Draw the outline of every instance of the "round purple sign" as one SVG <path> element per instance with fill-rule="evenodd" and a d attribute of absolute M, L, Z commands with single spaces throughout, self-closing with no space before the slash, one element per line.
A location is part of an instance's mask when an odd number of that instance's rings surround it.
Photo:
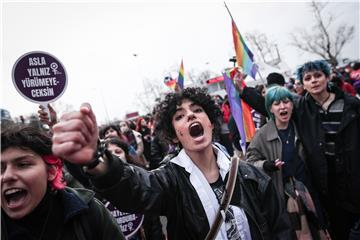
<path fill-rule="evenodd" d="M 140 228 L 142 224 L 144 219 L 144 215 L 141 214 L 127 213 L 119 211 L 116 207 L 111 204 L 110 202 L 106 201 L 104 204 L 105 206 L 110 212 L 116 220 L 119 225 L 121 230 L 127 239 L 128 238 L 132 236 L 137 233 L 137 232 Z"/>
<path fill-rule="evenodd" d="M 38 103 L 46 103 L 54 101 L 60 97 L 65 91 L 67 84 L 67 76 L 65 68 L 59 60 L 54 56 L 48 53 L 39 51 L 33 51 L 35 52 L 30 52 L 23 55 L 17 60 L 12 69 L 12 76 L 13 82 L 16 88 L 21 95 L 30 101 Z"/>

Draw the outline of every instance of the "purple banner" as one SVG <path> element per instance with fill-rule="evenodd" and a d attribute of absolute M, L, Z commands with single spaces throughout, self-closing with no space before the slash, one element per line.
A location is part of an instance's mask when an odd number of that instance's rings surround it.
<path fill-rule="evenodd" d="M 229 72 L 224 71 L 223 75 L 224 77 L 224 81 L 229 102 L 230 103 L 231 113 L 234 119 L 239 132 L 241 138 L 240 141 L 240 145 L 245 156 L 246 152 L 246 135 L 244 126 L 243 115 L 242 107 L 239 95 L 233 83 L 233 79 L 230 79 Z"/>
<path fill-rule="evenodd" d="M 144 215 L 140 214 L 126 213 L 120 211 L 108 201 L 107 200 L 104 204 L 105 206 L 110 212 L 116 220 L 126 238 L 128 238 L 132 236 L 137 233 L 143 223 Z"/>
<path fill-rule="evenodd" d="M 54 101 L 60 97 L 65 91 L 67 84 L 67 76 L 65 68 L 59 60 L 55 57 L 46 52 L 34 51 L 25 54 L 18 59 L 14 65 L 12 71 L 12 77 L 15 87 L 20 94 L 28 100 L 37 103 L 46 103 Z"/>

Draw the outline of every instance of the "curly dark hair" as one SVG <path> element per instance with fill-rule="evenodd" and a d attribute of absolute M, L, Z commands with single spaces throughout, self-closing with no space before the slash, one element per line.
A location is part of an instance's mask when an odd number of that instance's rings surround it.
<path fill-rule="evenodd" d="M 211 96 L 207 92 L 207 88 L 202 88 L 195 87 L 191 88 L 187 88 L 180 92 L 170 93 L 166 95 L 165 99 L 161 102 L 154 108 L 156 113 L 156 129 L 158 133 L 161 138 L 171 142 L 176 136 L 175 130 L 172 124 L 172 118 L 176 112 L 177 106 L 180 106 L 185 99 L 192 101 L 193 103 L 202 107 L 206 113 L 210 121 L 210 122 L 214 124 L 214 136 L 219 133 L 220 127 L 220 123 L 219 119 L 222 115 L 219 107 L 215 103 Z"/>

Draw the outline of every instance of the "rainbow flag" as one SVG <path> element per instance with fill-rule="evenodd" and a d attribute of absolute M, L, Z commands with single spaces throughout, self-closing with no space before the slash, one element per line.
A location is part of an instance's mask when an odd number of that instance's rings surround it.
<path fill-rule="evenodd" d="M 240 145 L 245 156 L 246 153 L 246 143 L 251 141 L 251 140 L 255 134 L 255 125 L 252 117 L 251 110 L 250 106 L 240 99 L 240 96 L 234 85 L 232 77 L 234 75 L 232 71 L 236 71 L 236 67 L 232 69 L 227 71 L 223 72 L 225 86 L 227 92 L 231 110 L 231 112 L 235 121 L 241 137 Z"/>
<path fill-rule="evenodd" d="M 241 137 L 240 144 L 242 148 L 243 153 L 246 154 L 246 143 L 251 141 L 251 140 L 255 134 L 255 126 L 252 118 L 251 109 L 245 102 L 240 99 L 240 96 L 235 87 L 233 81 L 233 77 L 237 71 L 237 67 L 224 72 L 224 80 L 232 114 L 235 121 Z M 257 68 L 253 61 L 253 54 L 247 46 L 238 29 L 231 15 L 229 10 L 228 10 L 232 20 L 232 32 L 234 44 L 235 54 L 236 52 L 237 65 L 242 67 L 244 73 L 249 75 L 255 79 Z M 225 3 L 226 8 L 228 9 L 226 5 Z"/>
<path fill-rule="evenodd" d="M 253 62 L 253 54 L 247 46 L 240 33 L 233 19 L 232 20 L 232 32 L 234 44 L 235 51 L 236 53 L 237 65 L 242 67 L 244 72 L 245 73 L 249 75 L 253 78 L 255 79 L 257 68 L 255 64 Z"/>
<path fill-rule="evenodd" d="M 176 79 L 172 79 L 170 76 L 166 76 L 164 79 L 164 81 L 165 85 L 172 89 L 173 91 L 176 87 L 177 83 Z"/>
<path fill-rule="evenodd" d="M 178 80 L 177 78 L 177 83 L 181 90 L 182 89 L 184 88 L 184 70 L 183 61 L 182 59 L 179 71 Z"/>

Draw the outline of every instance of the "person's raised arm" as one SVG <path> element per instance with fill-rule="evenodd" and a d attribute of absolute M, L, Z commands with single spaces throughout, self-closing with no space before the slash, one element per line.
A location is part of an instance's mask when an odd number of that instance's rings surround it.
<path fill-rule="evenodd" d="M 98 129 L 95 115 L 91 108 L 90 104 L 84 103 L 81 106 L 79 111 L 67 113 L 61 116 L 60 120 L 53 128 L 53 138 L 52 136 L 53 144 L 52 149 L 54 154 L 74 164 L 86 166 L 91 166 L 94 162 L 94 154 L 97 150 L 98 138 Z M 105 171 L 105 164 L 99 164 L 88 173 L 95 174 L 100 174 Z"/>
<path fill-rule="evenodd" d="M 245 84 L 244 84 L 246 76 L 246 74 L 244 74 L 241 70 L 237 69 L 235 74 L 234 75 L 234 79 L 233 79 L 235 87 L 239 93 L 241 96 L 245 87 L 246 88 Z"/>
<path fill-rule="evenodd" d="M 244 83 L 246 77 L 247 76 L 240 71 L 238 69 L 234 76 L 234 84 L 240 95 L 242 100 L 244 100 L 247 104 L 258 112 L 264 115 L 264 116 L 268 116 L 265 106 L 265 98 L 253 88 L 251 87 L 247 87 Z"/>

